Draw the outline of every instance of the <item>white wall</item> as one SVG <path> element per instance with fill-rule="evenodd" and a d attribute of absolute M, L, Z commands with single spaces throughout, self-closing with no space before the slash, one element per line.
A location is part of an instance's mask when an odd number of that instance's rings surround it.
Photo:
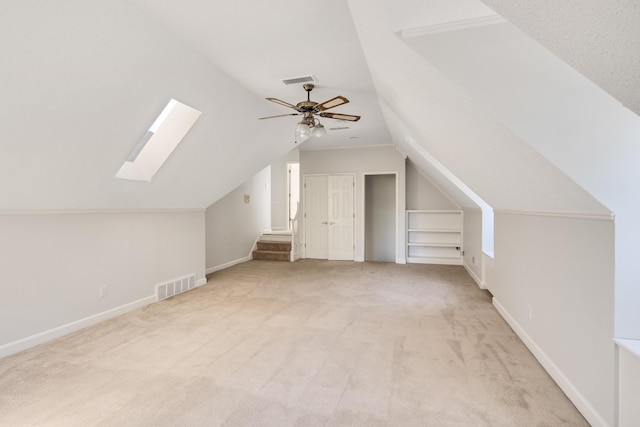
<path fill-rule="evenodd" d="M 640 345 L 637 340 L 616 340 L 619 357 L 618 374 L 619 395 L 618 418 L 618 427 L 636 427 L 640 425 L 640 407 L 637 402 L 640 402 L 640 375 Z"/>
<path fill-rule="evenodd" d="M 346 173 L 356 173 L 356 179 L 355 202 L 356 206 L 355 261 L 364 261 L 364 173 L 397 172 L 397 229 L 396 262 L 405 263 L 405 161 L 404 157 L 393 146 L 379 146 L 377 147 L 314 151 L 301 151 L 300 156 L 301 177 L 307 174 Z M 301 232 L 305 225 L 301 224 Z"/>
<path fill-rule="evenodd" d="M 461 209 L 451 199 L 422 174 L 418 169 L 415 164 L 407 160 L 406 165 L 406 206 L 407 210 L 450 210 Z"/>
<path fill-rule="evenodd" d="M 464 252 L 463 259 L 463 265 L 474 279 L 480 288 L 487 288 L 487 285 L 484 273 L 484 266 L 485 256 L 483 253 L 483 238 L 482 215 L 483 213 L 481 209 L 464 209 L 463 220 L 463 248 Z"/>
<path fill-rule="evenodd" d="M 614 345 L 612 340 L 614 301 L 613 289 L 614 271 L 613 247 L 614 243 L 614 225 L 611 219 L 591 217 L 581 218 L 495 212 L 495 260 L 490 287 L 497 308 L 590 423 L 595 426 L 613 425 L 614 415 L 615 378 Z"/>
<path fill-rule="evenodd" d="M 271 197 L 270 185 L 271 179 L 269 166 L 258 173 L 208 208 L 206 212 L 206 259 L 207 273 L 241 262 L 249 260 L 254 243 L 262 231 L 270 229 L 271 221 L 271 213 L 270 209 Z M 245 195 L 249 195 L 249 203 L 245 203 Z"/>
<path fill-rule="evenodd" d="M 190 211 L 33 214 L 0 214 L 0 267 L 3 295 L 0 299 L 0 357 L 16 352 L 136 307 L 155 301 L 155 285 L 195 273 L 200 284 L 204 283 L 204 211 Z M 108 295 L 104 299 L 99 297 L 100 286 L 108 286 Z"/>

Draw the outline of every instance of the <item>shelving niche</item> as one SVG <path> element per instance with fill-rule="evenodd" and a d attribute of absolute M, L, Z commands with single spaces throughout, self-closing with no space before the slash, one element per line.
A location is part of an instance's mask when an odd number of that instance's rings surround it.
<path fill-rule="evenodd" d="M 462 265 L 462 245 L 463 211 L 459 210 L 407 210 L 407 234 L 406 238 L 407 246 L 407 262 L 412 263 L 439 264 L 445 264 Z"/>

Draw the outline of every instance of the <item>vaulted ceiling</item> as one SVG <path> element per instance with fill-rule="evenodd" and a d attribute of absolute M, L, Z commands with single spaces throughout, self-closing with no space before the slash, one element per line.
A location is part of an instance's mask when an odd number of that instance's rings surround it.
<path fill-rule="evenodd" d="M 636 129 L 639 109 L 638 66 L 640 9 L 631 1 L 605 7 L 592 0 L 592 9 L 569 2 L 515 2 L 463 0 L 327 0 L 320 2 L 239 0 L 232 2 L 201 0 L 62 0 L 1 0 L 0 5 L 0 161 L 1 211 L 184 208 L 205 208 L 265 166 L 299 145 L 301 150 L 393 144 L 462 205 L 474 205 L 467 195 L 474 192 L 495 208 L 529 210 L 607 212 L 606 188 L 601 188 L 579 159 L 580 143 L 598 144 L 588 138 L 614 123 Z M 203 112 L 195 125 L 150 183 L 119 180 L 113 176 L 171 97 Z M 330 130 L 326 137 L 294 143 L 295 116 L 259 121 L 258 117 L 292 112 L 263 98 L 274 97 L 294 104 L 307 96 L 300 85 L 284 85 L 281 79 L 312 74 L 318 79 L 311 98 L 318 102 L 343 94 L 350 102 L 331 111 L 362 115 L 360 122 L 322 121 Z M 619 121 L 585 120 L 593 115 Z"/>

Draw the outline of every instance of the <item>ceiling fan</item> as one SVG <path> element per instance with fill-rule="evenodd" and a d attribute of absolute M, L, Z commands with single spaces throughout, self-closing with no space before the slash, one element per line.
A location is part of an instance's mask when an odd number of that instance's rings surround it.
<path fill-rule="evenodd" d="M 307 83 L 302 86 L 307 92 L 307 100 L 298 103 L 294 105 L 276 98 L 265 98 L 268 100 L 293 109 L 297 111 L 296 113 L 283 114 L 258 118 L 260 120 L 288 116 L 304 115 L 296 128 L 296 135 L 298 139 L 305 140 L 311 136 L 315 136 L 319 137 L 325 135 L 327 131 L 315 116 L 319 116 L 323 118 L 327 118 L 357 122 L 361 116 L 338 113 L 326 112 L 326 110 L 348 103 L 348 99 L 342 96 L 337 96 L 322 103 L 318 103 L 310 100 L 310 93 L 315 86 L 311 83 Z"/>

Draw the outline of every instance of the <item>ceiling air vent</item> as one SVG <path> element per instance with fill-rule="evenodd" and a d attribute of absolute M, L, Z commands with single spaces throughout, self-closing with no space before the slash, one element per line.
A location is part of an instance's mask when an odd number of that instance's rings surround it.
<path fill-rule="evenodd" d="M 318 81 L 316 77 L 312 75 L 295 77 L 283 79 L 282 78 L 282 82 L 286 85 L 299 84 L 301 83 L 316 82 Z"/>
<path fill-rule="evenodd" d="M 351 128 L 346 126 L 344 127 L 336 127 L 328 128 L 332 131 L 339 130 L 346 130 Z"/>

